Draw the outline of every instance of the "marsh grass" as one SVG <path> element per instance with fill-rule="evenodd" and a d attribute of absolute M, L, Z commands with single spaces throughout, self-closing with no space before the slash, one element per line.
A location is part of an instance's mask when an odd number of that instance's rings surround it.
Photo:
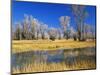
<path fill-rule="evenodd" d="M 21 67 L 12 68 L 12 70 L 13 74 L 20 73 L 28 73 L 33 72 L 31 73 L 38 72 L 46 72 L 50 71 L 48 72 L 53 71 L 59 71 L 72 70 L 76 70 L 89 69 L 95 69 L 96 67 L 95 62 L 92 62 L 88 60 L 86 61 L 79 61 L 74 63 L 74 65 L 69 65 L 64 63 L 66 62 L 58 63 L 49 63 L 51 64 L 44 63 L 36 64 L 38 63 L 33 64 L 35 63 L 28 64 L 30 63 L 23 64 L 25 65 L 21 68 Z"/>

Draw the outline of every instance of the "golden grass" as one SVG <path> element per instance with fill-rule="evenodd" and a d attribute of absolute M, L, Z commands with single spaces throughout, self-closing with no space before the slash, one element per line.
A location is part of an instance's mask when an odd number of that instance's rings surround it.
<path fill-rule="evenodd" d="M 12 53 L 16 53 L 28 51 L 37 50 L 50 50 L 65 49 L 79 48 L 90 47 L 94 47 L 95 45 L 95 41 L 86 41 L 82 42 L 78 41 L 74 41 L 71 39 L 67 40 L 57 40 L 53 41 L 49 40 L 22 40 L 18 41 L 14 40 L 12 42 Z"/>
<path fill-rule="evenodd" d="M 81 61 L 77 62 L 73 65 L 68 65 L 63 62 L 61 63 L 52 63 L 48 64 L 44 63 L 36 64 L 38 63 L 32 64 L 24 64 L 24 67 L 23 68 L 15 67 L 17 68 L 12 68 L 12 72 L 13 74 L 20 73 L 24 73 L 37 72 L 42 72 L 55 71 L 63 71 L 67 70 L 65 71 L 72 70 L 76 70 L 89 69 L 95 69 L 96 68 L 96 64 L 95 63 L 88 60 L 89 61 Z"/>

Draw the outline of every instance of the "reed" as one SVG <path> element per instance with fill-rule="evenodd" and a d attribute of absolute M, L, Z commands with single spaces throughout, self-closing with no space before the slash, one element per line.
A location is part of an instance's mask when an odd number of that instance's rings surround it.
<path fill-rule="evenodd" d="M 32 64 L 28 63 L 24 64 L 23 67 L 18 67 L 12 68 L 12 70 L 13 74 L 20 73 L 27 73 L 34 72 L 32 73 L 37 72 L 46 72 L 50 71 L 48 72 L 53 71 L 63 71 L 67 70 L 65 71 L 72 70 L 76 70 L 89 69 L 95 69 L 96 67 L 96 66 L 95 62 L 88 60 L 84 61 L 77 61 L 79 62 L 75 61 L 73 65 L 69 65 L 64 63 L 66 62 L 58 63 L 49 63 L 51 64 L 43 63 L 38 63 L 40 64 L 34 63 L 30 63 Z"/>

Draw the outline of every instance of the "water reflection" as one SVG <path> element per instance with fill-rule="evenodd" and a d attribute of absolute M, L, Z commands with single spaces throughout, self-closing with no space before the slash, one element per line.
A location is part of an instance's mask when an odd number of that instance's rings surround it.
<path fill-rule="evenodd" d="M 12 54 L 12 67 L 18 67 L 22 68 L 23 67 L 25 63 L 31 63 L 29 64 L 33 63 L 31 64 L 35 63 L 37 64 L 40 63 L 48 63 L 46 64 L 54 63 L 58 63 L 65 62 L 65 64 L 71 66 L 69 65 L 74 65 L 79 61 L 85 61 L 89 60 L 95 63 L 95 47 L 90 47 L 92 48 L 88 48 L 74 49 L 60 50 L 55 50 L 41 51 L 32 51 L 20 53 Z"/>

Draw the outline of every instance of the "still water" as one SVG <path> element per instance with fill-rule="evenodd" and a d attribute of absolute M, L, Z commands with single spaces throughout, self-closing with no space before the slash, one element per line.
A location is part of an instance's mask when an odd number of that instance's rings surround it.
<path fill-rule="evenodd" d="M 71 49 L 57 50 L 53 50 L 39 51 L 40 50 L 36 51 L 32 51 L 20 53 L 12 54 L 12 60 L 11 58 L 12 66 L 13 68 L 20 67 L 24 67 L 24 64 L 28 63 L 32 64 L 37 63 L 35 64 L 44 63 L 48 64 L 55 63 L 60 63 L 64 62 L 65 64 L 70 66 L 75 65 L 75 62 L 84 61 L 88 61 L 88 60 L 94 63 L 95 65 L 96 61 L 96 57 L 95 53 L 96 55 L 95 49 L 96 51 L 95 47 L 89 47 L 87 48 L 83 48 Z"/>

